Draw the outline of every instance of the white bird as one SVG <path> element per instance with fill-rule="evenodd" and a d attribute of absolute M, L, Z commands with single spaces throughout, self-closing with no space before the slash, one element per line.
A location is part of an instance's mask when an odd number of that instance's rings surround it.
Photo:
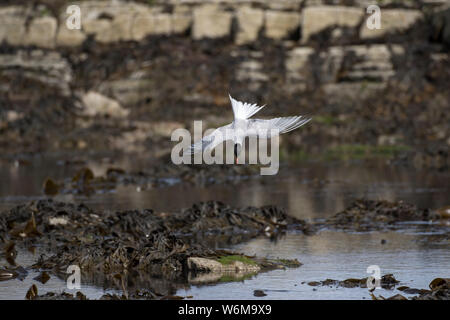
<path fill-rule="evenodd" d="M 240 153 L 245 137 L 270 138 L 273 134 L 277 135 L 289 132 L 300 127 L 312 119 L 301 116 L 280 117 L 266 120 L 260 119 L 248 119 L 262 109 L 266 105 L 260 106 L 253 104 L 238 101 L 234 99 L 229 95 L 234 115 L 234 121 L 227 125 L 218 128 L 192 145 L 184 151 L 187 154 L 193 154 L 213 149 L 221 143 L 227 140 L 233 140 L 234 148 L 235 163 L 238 163 L 237 159 Z"/>

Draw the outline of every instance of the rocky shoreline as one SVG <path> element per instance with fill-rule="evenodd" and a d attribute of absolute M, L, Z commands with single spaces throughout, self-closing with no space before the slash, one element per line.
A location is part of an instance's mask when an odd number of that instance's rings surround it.
<path fill-rule="evenodd" d="M 0 280 L 5 281 L 27 277 L 27 267 L 41 272 L 37 280 L 44 283 L 51 277 L 67 278 L 66 269 L 71 265 L 78 265 L 85 279 L 93 279 L 124 290 L 127 298 L 166 298 L 172 294 L 170 290 L 164 293 L 154 285 L 145 284 L 147 294 L 142 293 L 139 281 L 131 288 L 124 289 L 123 280 L 128 283 L 134 279 L 162 279 L 174 283 L 207 284 L 245 279 L 258 273 L 283 268 L 300 267 L 302 263 L 296 260 L 280 259 L 270 259 L 254 256 L 248 256 L 208 246 L 207 238 L 214 239 L 213 243 L 239 243 L 261 235 L 275 239 L 286 232 L 301 232 L 307 235 L 329 229 L 358 232 L 379 231 L 381 223 L 390 230 L 395 224 L 410 221 L 437 221 L 431 228 L 449 229 L 447 217 L 441 215 L 439 211 L 421 210 L 406 204 L 381 201 L 358 200 L 346 210 L 325 221 L 309 222 L 289 217 L 282 209 L 272 206 L 257 208 L 232 208 L 219 202 L 208 202 L 195 204 L 190 208 L 172 213 L 155 212 L 151 210 L 132 210 L 117 212 L 93 210 L 85 205 L 57 202 L 50 199 L 21 205 L 0 214 L 0 238 L 3 245 L 3 257 L 10 266 L 0 269 Z M 24 267 L 14 263 L 19 251 L 39 248 L 41 256 L 33 265 Z M 310 286 L 325 285 L 337 285 L 347 287 L 359 287 L 364 285 L 364 280 L 328 280 L 324 282 L 310 282 Z M 441 298 L 448 294 L 448 282 L 446 288 L 442 287 L 437 295 L 433 290 L 420 292 L 419 298 Z M 387 274 L 381 284 L 390 288 L 399 281 Z M 31 298 L 38 297 L 37 288 L 31 288 Z M 65 298 L 59 295 L 46 294 L 43 298 Z M 72 298 L 82 299 L 84 295 L 80 295 Z M 402 226 L 398 225 L 394 229 L 401 230 Z"/>
<path fill-rule="evenodd" d="M 388 1 L 382 6 L 384 31 L 366 35 L 364 1 L 343 6 L 307 1 L 280 2 L 275 5 L 265 1 L 180 4 L 175 1 L 166 6 L 156 2 L 152 5 L 131 2 L 81 1 L 82 12 L 88 12 L 81 29 L 68 34 L 65 30 L 65 1 L 60 1 L 60 6 L 53 6 L 47 1 L 37 1 L 37 7 L 22 5 L 0 7 L 0 16 L 14 20 L 3 25 L 16 31 L 0 35 L 0 105 L 0 146 L 9 155 L 60 150 L 98 150 L 111 149 L 126 153 L 160 149 L 159 156 L 168 154 L 171 148 L 170 135 L 175 128 L 191 128 L 193 120 L 204 119 L 204 128 L 221 125 L 231 118 L 231 111 L 224 119 L 224 110 L 229 110 L 228 92 L 241 99 L 268 105 L 262 116 L 305 114 L 313 116 L 313 124 L 292 135 L 283 137 L 283 150 L 287 158 L 318 157 L 361 157 L 380 156 L 418 167 L 446 170 L 449 166 L 449 99 L 447 87 L 450 78 L 448 48 L 449 9 L 444 5 L 404 1 L 394 5 Z M 122 30 L 136 14 L 145 16 L 144 23 L 134 25 L 144 30 Z M 51 27 L 54 34 L 35 31 Z M 162 31 L 165 25 L 180 32 Z M 70 38 L 59 43 L 63 32 Z M 138 38 L 120 36 L 139 33 Z"/>
<path fill-rule="evenodd" d="M 213 249 L 205 246 L 203 239 L 208 236 L 217 238 L 233 237 L 235 242 L 244 241 L 265 233 L 275 236 L 285 231 L 288 225 L 298 225 L 300 229 L 303 222 L 291 218 L 278 208 L 273 207 L 234 209 L 217 202 L 199 203 L 190 208 L 174 214 L 156 213 L 151 210 L 115 212 L 104 212 L 94 211 L 82 204 L 77 205 L 46 200 L 17 207 L 0 215 L 0 236 L 11 267 L 1 271 L 2 280 L 13 279 L 20 276 L 20 272 L 23 268 L 15 265 L 16 248 L 24 248 L 38 247 L 43 254 L 31 268 L 48 272 L 54 275 L 63 275 L 69 265 L 78 265 L 88 277 L 101 279 L 136 272 L 144 273 L 148 277 L 157 277 L 173 281 L 189 277 L 191 283 L 217 282 L 226 277 L 239 278 L 274 269 L 301 265 L 298 261 L 278 260 L 246 256 L 227 251 Z M 204 274 L 214 274 L 207 278 Z"/>

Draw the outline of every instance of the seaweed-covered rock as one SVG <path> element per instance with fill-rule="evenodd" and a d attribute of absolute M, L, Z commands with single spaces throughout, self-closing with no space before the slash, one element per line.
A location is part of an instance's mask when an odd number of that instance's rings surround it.
<path fill-rule="evenodd" d="M 194 185 L 206 186 L 214 184 L 229 183 L 237 183 L 242 180 L 260 177 L 259 176 L 258 166 L 241 166 L 217 165 L 213 166 L 203 165 L 177 165 L 164 163 L 160 163 L 152 167 L 147 171 L 133 171 L 129 172 L 119 168 L 108 168 L 104 175 L 95 176 L 93 172 L 90 168 L 86 167 L 79 169 L 72 177 L 68 177 L 61 181 L 55 181 L 48 177 L 44 183 L 43 190 L 46 195 L 52 196 L 58 193 L 67 194 L 81 194 L 89 196 L 99 193 L 116 189 L 119 185 L 134 185 L 139 191 L 144 190 L 149 188 L 162 187 L 179 183 Z"/>
<path fill-rule="evenodd" d="M 430 291 L 426 290 L 424 292 L 417 296 L 412 298 L 412 299 L 417 300 L 449 300 L 450 298 L 450 279 L 448 278 L 435 278 L 429 285 L 429 286 L 431 290 Z"/>
<path fill-rule="evenodd" d="M 403 292 L 411 294 L 420 294 L 409 299 L 416 300 L 450 300 L 450 279 L 446 278 L 436 278 L 429 283 L 430 290 L 424 289 L 416 289 L 410 288 L 406 286 L 398 287 L 397 289 Z M 399 294 L 393 296 L 388 298 L 387 300 L 407 300 L 407 298 Z M 384 300 L 385 298 L 381 296 L 379 297 L 371 296 L 375 300 Z"/>
<path fill-rule="evenodd" d="M 27 299 L 32 300 L 88 300 L 87 298 L 82 292 L 78 291 L 74 294 L 73 294 L 66 292 L 59 293 L 53 292 L 48 292 L 44 294 L 40 295 L 38 293 L 37 288 L 30 288 L 29 292 L 33 292 L 28 295 L 27 293 Z M 37 290 L 34 293 L 33 290 Z"/>
<path fill-rule="evenodd" d="M 328 279 L 321 281 L 314 281 L 308 282 L 308 285 L 313 286 L 338 286 L 348 288 L 353 288 L 357 287 L 362 288 L 367 288 L 368 277 L 360 279 L 356 278 L 352 278 L 346 279 L 341 281 L 332 279 Z M 391 274 L 387 274 L 382 276 L 379 283 L 382 288 L 387 289 L 392 289 L 400 282 Z M 375 286 L 375 281 L 374 284 Z"/>
<path fill-rule="evenodd" d="M 167 224 L 177 231 L 177 233 L 188 233 L 192 232 L 197 233 L 230 234 L 244 233 L 252 235 L 256 235 L 262 231 L 276 233 L 282 232 L 289 225 L 295 225 L 301 228 L 307 225 L 305 222 L 288 216 L 285 211 L 275 206 L 265 206 L 260 208 L 250 207 L 240 209 L 232 208 L 220 202 L 214 201 L 208 201 L 195 204 L 190 208 L 186 209 L 167 218 Z"/>
<path fill-rule="evenodd" d="M 354 202 L 347 208 L 343 211 L 338 213 L 325 221 L 325 225 L 333 228 L 346 229 L 351 229 L 359 231 L 367 231 L 376 229 L 393 228 L 395 223 L 407 221 L 427 221 L 436 220 L 440 218 L 438 214 L 428 209 L 422 210 L 413 205 L 405 203 L 401 201 L 395 202 L 360 199 Z"/>
<path fill-rule="evenodd" d="M 59 275 L 64 275 L 69 265 L 78 265 L 82 271 L 92 274 L 105 275 L 139 270 L 150 276 L 170 278 L 180 277 L 189 269 L 188 262 L 189 257 L 217 259 L 219 257 L 232 255 L 232 252 L 213 250 L 203 244 L 201 234 L 219 235 L 224 234 L 231 236 L 239 234 L 246 234 L 240 239 L 248 239 L 264 232 L 271 228 L 273 233 L 282 233 L 288 223 L 295 223 L 294 219 L 289 217 L 277 207 L 234 209 L 218 202 L 199 203 L 190 208 L 169 215 L 156 213 L 152 210 L 132 210 L 115 212 L 109 211 L 95 211 L 82 204 L 77 205 L 49 200 L 42 200 L 18 206 L 1 214 L 2 224 L 1 237 L 6 240 L 14 240 L 21 245 L 39 245 L 46 253 L 32 266 L 37 269 L 50 270 Z M 278 268 L 281 264 L 264 259 L 256 260 L 260 270 Z M 16 276 L 6 272 L 3 277 Z"/>

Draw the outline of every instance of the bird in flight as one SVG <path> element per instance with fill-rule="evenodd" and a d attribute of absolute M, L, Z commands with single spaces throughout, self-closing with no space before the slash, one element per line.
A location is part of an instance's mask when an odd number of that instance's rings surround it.
<path fill-rule="evenodd" d="M 238 164 L 238 157 L 241 151 L 245 137 L 255 137 L 268 139 L 275 135 L 289 132 L 300 127 L 312 119 L 302 116 L 297 116 L 281 117 L 270 119 L 248 119 L 266 106 L 258 106 L 254 104 L 247 103 L 236 100 L 229 95 L 234 115 L 234 121 L 227 125 L 220 127 L 193 144 L 185 150 L 185 154 L 193 154 L 213 149 L 226 140 L 232 140 L 234 144 L 234 155 L 235 163 Z"/>

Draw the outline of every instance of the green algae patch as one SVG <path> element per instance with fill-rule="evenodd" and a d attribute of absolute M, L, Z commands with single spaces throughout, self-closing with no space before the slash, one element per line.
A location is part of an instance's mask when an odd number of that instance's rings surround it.
<path fill-rule="evenodd" d="M 280 258 L 273 259 L 254 257 L 250 257 L 243 255 L 231 255 L 227 256 L 222 256 L 214 260 L 226 266 L 231 265 L 238 261 L 244 264 L 253 266 L 257 266 L 261 268 L 261 270 L 266 271 L 275 269 L 294 268 L 300 267 L 303 264 L 296 259 L 278 259 Z"/>
<path fill-rule="evenodd" d="M 404 145 L 378 145 L 356 144 L 339 144 L 334 146 L 330 146 L 320 151 L 312 152 L 308 152 L 305 150 L 300 148 L 291 150 L 285 148 L 280 150 L 280 160 L 296 163 L 310 161 L 337 161 L 360 160 L 385 159 L 392 159 L 401 154 L 411 151 L 411 147 Z"/>
<path fill-rule="evenodd" d="M 239 255 L 230 255 L 228 256 L 222 256 L 217 259 L 218 262 L 224 265 L 228 265 L 232 264 L 237 261 L 241 262 L 245 264 L 254 265 L 258 265 L 256 262 L 248 257 Z"/>
<path fill-rule="evenodd" d="M 296 259 L 275 259 L 274 262 L 279 264 L 285 267 L 292 268 L 296 268 L 301 266 L 303 264 Z"/>
<path fill-rule="evenodd" d="M 189 282 L 195 284 L 199 284 L 223 282 L 238 282 L 249 279 L 262 272 L 266 272 L 277 269 L 296 268 L 302 265 L 297 259 L 272 259 L 256 257 L 251 257 L 238 254 L 217 256 L 213 258 L 192 257 L 188 258 L 188 267 L 191 272 Z"/>
<path fill-rule="evenodd" d="M 283 259 L 277 258 L 273 259 L 263 258 L 256 258 L 255 256 L 255 260 L 258 264 L 261 269 L 262 272 L 269 271 L 277 269 L 296 268 L 300 267 L 303 264 L 296 259 Z"/>

